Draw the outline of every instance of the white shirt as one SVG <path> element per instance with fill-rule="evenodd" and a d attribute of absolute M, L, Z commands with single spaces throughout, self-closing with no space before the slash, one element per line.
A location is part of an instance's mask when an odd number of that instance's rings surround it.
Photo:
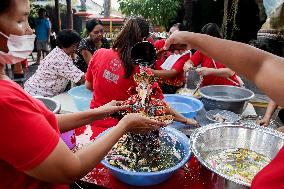
<path fill-rule="evenodd" d="M 63 92 L 67 86 L 69 79 L 75 83 L 76 83 L 80 80 L 84 73 L 80 70 L 73 64 L 73 60 L 60 48 L 56 47 L 42 60 L 35 74 L 26 81 L 24 85 L 24 88 L 29 94 L 48 97 L 52 97 L 57 95 Z"/>

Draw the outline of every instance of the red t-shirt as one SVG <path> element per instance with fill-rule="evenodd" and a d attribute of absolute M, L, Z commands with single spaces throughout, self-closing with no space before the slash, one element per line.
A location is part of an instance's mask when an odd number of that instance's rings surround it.
<path fill-rule="evenodd" d="M 251 187 L 251 189 L 284 189 L 284 147 L 282 147 L 282 148 L 274 159 L 256 175 L 253 180 Z"/>
<path fill-rule="evenodd" d="M 34 189 L 51 188 L 69 188 L 66 186 L 57 186 L 53 184 L 47 183 L 31 177 L 24 173 L 24 172 L 32 169 L 37 166 L 49 156 L 59 142 L 59 131 L 56 119 L 53 113 L 48 110 L 42 102 L 33 98 L 24 91 L 20 86 L 13 82 L 8 80 L 0 80 L 0 121 L 1 119 L 0 128 L 0 179 L 1 177 L 0 188 L 13 188 L 17 189 L 22 188 Z"/>
<path fill-rule="evenodd" d="M 191 58 L 191 62 L 192 61 L 195 67 L 201 64 L 202 67 L 212 68 L 218 68 L 216 69 L 222 68 L 226 68 L 225 66 L 218 62 L 217 63 L 216 61 L 214 66 L 214 60 L 213 62 L 212 58 L 208 57 L 200 52 L 198 51 L 197 50 Z M 213 85 L 236 85 L 236 84 L 223 77 L 220 77 L 212 75 L 206 75 L 208 76 L 204 76 L 202 86 Z M 236 74 L 234 74 L 230 79 L 239 84 L 239 82 L 237 79 Z M 216 67 L 215 66 L 216 65 Z"/>
<path fill-rule="evenodd" d="M 135 86 L 136 84 L 133 78 L 133 75 L 128 78 L 124 78 L 125 72 L 122 62 L 118 53 L 112 49 L 98 49 L 95 53 L 89 64 L 88 69 L 86 75 L 86 81 L 93 83 L 93 98 L 90 105 L 90 108 L 93 109 L 109 102 L 112 100 L 116 100 L 121 101 L 127 100 L 130 96 L 127 91 L 131 86 Z M 106 119 L 94 121 L 91 125 L 96 127 L 97 129 L 93 127 L 93 132 L 96 132 L 98 134 L 107 128 L 111 127 L 117 124 L 117 120 L 110 118 L 104 118 Z M 139 73 L 139 68 L 137 65 L 134 69 L 134 73 Z"/>
<path fill-rule="evenodd" d="M 156 60 L 155 65 L 155 69 L 158 70 L 162 70 L 161 66 L 170 54 L 169 52 L 166 53 L 161 56 L 161 57 Z M 155 47 L 157 51 L 163 48 L 165 44 L 165 41 L 167 40 L 163 39 L 159 39 L 161 40 L 157 40 L 154 44 L 154 48 Z"/>
<path fill-rule="evenodd" d="M 172 78 L 163 79 L 164 83 L 174 86 L 181 86 L 184 84 L 185 78 L 184 74 L 183 67 L 185 63 L 190 57 L 190 55 L 189 54 L 185 54 L 177 60 L 177 62 L 173 65 L 172 69 L 177 71 L 178 73 L 178 75 L 176 77 Z M 156 70 L 164 70 L 160 67 L 171 54 L 168 51 L 167 53 L 163 55 L 158 59 L 156 60 L 155 67 Z M 154 45 L 157 50 L 159 50 L 163 48 L 165 44 L 166 39 L 163 39 L 156 41 Z"/>

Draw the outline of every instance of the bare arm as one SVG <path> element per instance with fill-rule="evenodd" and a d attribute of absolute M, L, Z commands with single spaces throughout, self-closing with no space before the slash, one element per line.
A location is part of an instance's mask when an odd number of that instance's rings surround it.
<path fill-rule="evenodd" d="M 63 132 L 79 127 L 83 125 L 89 124 L 96 120 L 101 119 L 108 116 L 113 113 L 126 108 L 129 106 L 117 106 L 117 101 L 112 101 L 108 103 L 95 109 L 90 110 L 86 111 L 73 113 L 67 114 L 57 114 L 56 116 L 60 131 Z"/>
<path fill-rule="evenodd" d="M 282 93 L 284 90 L 284 85 L 279 85 L 280 83 L 284 83 L 284 79 L 283 75 L 284 71 L 284 59 L 248 45 L 241 43 L 212 37 L 207 35 L 187 32 L 176 32 L 168 39 L 164 48 L 168 48 L 170 44 L 175 43 L 185 43 L 189 44 L 188 48 L 193 48 L 198 50 L 217 61 L 221 62 L 228 67 L 252 81 L 263 91 L 274 100 L 278 105 L 284 106 L 284 99 Z"/>
<path fill-rule="evenodd" d="M 86 50 L 82 50 L 81 53 L 81 54 L 83 57 L 86 63 L 89 64 L 90 60 L 92 59 L 92 55 L 90 51 Z"/>
<path fill-rule="evenodd" d="M 276 109 L 277 109 L 278 105 L 272 100 L 270 100 L 265 113 L 264 117 L 260 120 L 259 119 L 258 124 L 265 126 L 268 126 L 271 118 Z"/>
<path fill-rule="evenodd" d="M 50 43 L 51 32 L 52 34 L 51 27 L 48 31 L 48 40 Z"/>
<path fill-rule="evenodd" d="M 177 76 L 178 74 L 179 73 L 175 70 L 152 70 L 152 72 L 153 72 L 155 76 L 159 77 L 168 78 L 173 78 Z"/>
<path fill-rule="evenodd" d="M 204 76 L 208 75 L 212 75 L 216 76 L 223 77 L 227 78 L 233 76 L 234 74 L 234 73 L 231 69 L 227 68 L 221 68 L 217 69 L 213 68 L 201 67 L 203 68 L 198 68 L 197 71 L 199 74 Z"/>
<path fill-rule="evenodd" d="M 183 115 L 178 112 L 168 104 L 167 104 L 169 108 L 168 109 L 168 114 L 170 114 L 174 116 L 174 121 L 180 122 L 184 124 L 188 124 L 195 125 L 198 123 L 193 119 L 187 118 L 183 116 Z"/>
<path fill-rule="evenodd" d="M 31 176 L 44 181 L 55 183 L 71 183 L 81 178 L 94 168 L 103 158 L 122 135 L 128 131 L 139 127 L 142 129 L 156 129 L 161 126 L 165 125 L 162 123 L 153 121 L 143 116 L 135 114 L 130 115 L 126 116 L 113 128 L 107 133 L 103 136 L 96 140 L 88 146 L 76 152 L 75 154 L 70 151 L 61 139 L 51 154 L 40 164 L 36 167 L 31 170 L 27 171 L 26 173 Z"/>
<path fill-rule="evenodd" d="M 88 90 L 93 91 L 93 87 L 92 83 L 86 80 L 85 82 L 85 86 Z"/>
<path fill-rule="evenodd" d="M 83 75 L 80 80 L 75 84 L 77 85 L 81 85 L 85 83 L 85 75 Z"/>

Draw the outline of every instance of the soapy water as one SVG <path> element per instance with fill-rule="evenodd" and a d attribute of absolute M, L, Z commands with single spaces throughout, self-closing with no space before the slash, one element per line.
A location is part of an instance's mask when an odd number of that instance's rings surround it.
<path fill-rule="evenodd" d="M 241 148 L 235 148 L 233 149 L 222 150 L 216 151 L 212 151 L 207 154 L 205 160 L 210 166 L 212 168 L 218 172 L 221 173 L 234 180 L 239 180 L 246 183 L 249 186 L 252 181 L 253 177 L 265 166 L 272 160 L 265 156 L 250 150 Z"/>

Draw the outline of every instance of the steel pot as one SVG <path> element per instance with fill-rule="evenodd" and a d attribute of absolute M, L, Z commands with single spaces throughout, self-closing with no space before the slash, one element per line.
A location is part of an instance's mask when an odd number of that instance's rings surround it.
<path fill-rule="evenodd" d="M 235 189 L 246 188 L 250 187 L 250 183 L 245 182 L 228 176 L 214 169 L 209 163 L 205 161 L 206 155 L 210 152 L 218 150 L 222 150 L 238 148 L 242 148 L 251 150 L 258 153 L 266 156 L 271 159 L 273 159 L 282 147 L 284 143 L 284 135 L 281 133 L 272 129 L 266 128 L 251 124 L 238 125 L 226 124 L 211 124 L 206 126 L 198 128 L 191 134 L 190 139 L 190 146 L 193 153 L 198 160 L 204 167 L 212 172 L 208 179 L 214 178 L 214 185 L 209 188 L 216 189 Z"/>

